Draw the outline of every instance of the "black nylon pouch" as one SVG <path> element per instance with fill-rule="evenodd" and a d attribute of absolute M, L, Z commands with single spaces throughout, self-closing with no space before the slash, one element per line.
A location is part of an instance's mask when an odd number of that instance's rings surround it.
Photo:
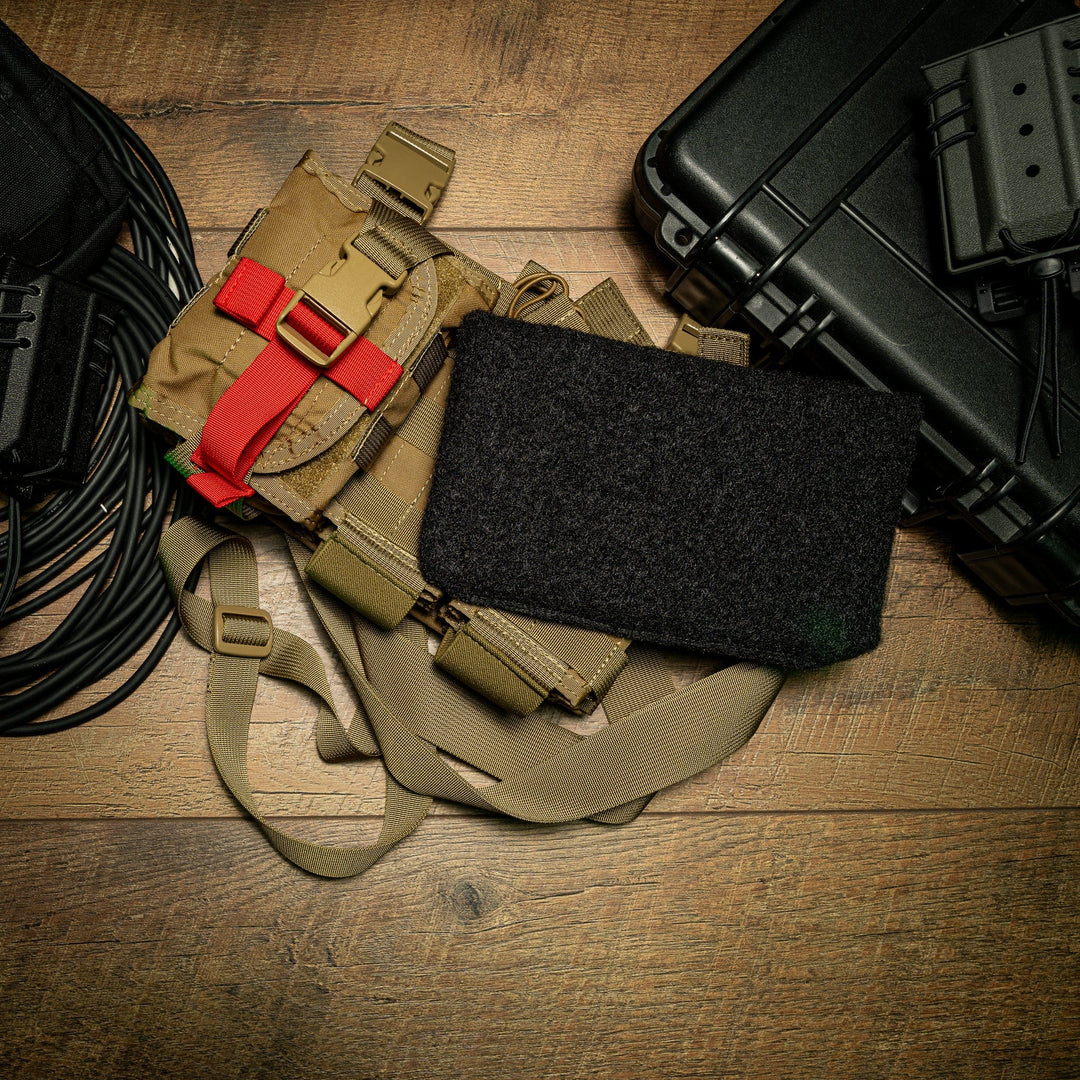
<path fill-rule="evenodd" d="M 812 667 L 854 657 L 877 644 L 889 555 L 920 416 L 919 399 L 790 373 L 751 370 L 565 330 L 475 313 L 466 318 L 460 331 L 443 434 L 422 529 L 419 560 L 427 579 L 457 598 L 551 621 L 575 624 L 639 640 L 794 668 Z"/>
<path fill-rule="evenodd" d="M 0 186 L 0 254 L 8 254 L 26 264 L 71 277 L 80 277 L 95 268 L 104 258 L 117 235 L 127 203 L 127 190 L 105 152 L 103 143 L 55 75 L 6 24 L 0 21 Z"/>

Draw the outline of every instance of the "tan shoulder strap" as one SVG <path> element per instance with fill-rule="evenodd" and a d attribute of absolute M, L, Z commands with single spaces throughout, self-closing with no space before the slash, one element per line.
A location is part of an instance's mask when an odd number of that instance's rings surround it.
<path fill-rule="evenodd" d="M 415 828 L 430 809 L 431 799 L 404 789 L 387 773 L 384 824 L 376 843 L 351 847 L 311 843 L 280 829 L 265 818 L 251 789 L 247 771 L 247 741 L 257 680 L 261 672 L 305 685 L 321 699 L 317 743 L 320 754 L 329 761 L 358 756 L 379 757 L 379 747 L 361 711 L 346 728 L 334 706 L 323 663 L 309 643 L 273 625 L 270 616 L 259 608 L 257 569 L 253 550 L 248 540 L 188 517 L 174 524 L 164 535 L 159 554 L 185 629 L 193 641 L 211 653 L 207 690 L 206 727 L 214 763 L 230 792 L 259 825 L 275 849 L 301 868 L 325 877 L 349 877 L 364 871 Z M 204 558 L 208 564 L 212 602 L 189 591 L 184 585 Z"/>
<path fill-rule="evenodd" d="M 465 698 L 457 684 L 431 666 L 424 627 L 408 618 L 399 630 L 386 631 L 352 618 L 343 604 L 302 577 L 361 700 L 362 710 L 346 728 L 333 705 L 323 665 L 308 643 L 272 625 L 270 616 L 258 608 L 257 568 L 249 542 L 189 517 L 171 526 L 162 542 L 161 557 L 186 630 L 211 656 L 207 702 L 207 729 L 214 760 L 224 782 L 282 855 L 313 873 L 337 877 L 360 873 L 416 827 L 436 796 L 536 822 L 560 822 L 589 817 L 614 823 L 631 819 L 653 792 L 693 775 L 728 756 L 751 736 L 779 690 L 784 675 L 776 669 L 737 663 L 677 692 L 647 650 L 614 682 L 607 726 L 584 738 L 541 716 L 514 719 L 481 698 Z M 260 672 L 301 682 L 321 698 L 318 750 L 327 759 L 381 752 L 388 770 L 385 821 L 376 843 L 350 848 L 306 842 L 269 824 L 255 800 L 247 777 L 246 749 L 255 685 Z M 213 603 L 192 593 L 184 586 L 195 567 L 208 555 Z M 494 777 L 492 784 L 476 785 L 445 761 L 440 750 Z M 293 558 L 301 567 L 310 556 L 306 548 L 291 540 Z"/>

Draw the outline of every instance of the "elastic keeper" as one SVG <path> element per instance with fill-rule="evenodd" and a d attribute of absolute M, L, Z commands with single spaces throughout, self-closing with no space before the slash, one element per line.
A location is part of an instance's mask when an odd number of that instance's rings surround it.
<path fill-rule="evenodd" d="M 505 656 L 474 636 L 467 625 L 460 629 L 448 628 L 435 656 L 435 663 L 447 673 L 478 692 L 495 704 L 517 715 L 526 716 L 535 711 L 548 695 L 546 689 L 533 681 Z"/>
<path fill-rule="evenodd" d="M 306 572 L 314 580 L 358 612 L 383 629 L 390 630 L 398 626 L 417 601 L 421 590 L 411 587 L 389 572 L 377 566 L 346 544 L 339 531 L 321 544 L 307 565 Z"/>

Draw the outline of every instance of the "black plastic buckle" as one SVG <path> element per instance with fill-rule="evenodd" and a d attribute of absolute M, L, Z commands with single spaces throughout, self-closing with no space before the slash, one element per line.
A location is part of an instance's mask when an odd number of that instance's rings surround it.
<path fill-rule="evenodd" d="M 978 311 L 983 320 L 989 323 L 998 323 L 1013 320 L 1026 314 L 1032 309 L 1032 301 L 1030 281 L 1024 280 L 979 278 L 975 285 L 975 295 Z"/>
<path fill-rule="evenodd" d="M 117 306 L 95 292 L 8 258 L 0 261 L 0 485 L 10 493 L 32 499 L 58 487 L 78 486 L 85 480 L 97 421 L 98 407 L 109 376 L 112 335 L 120 312 Z"/>

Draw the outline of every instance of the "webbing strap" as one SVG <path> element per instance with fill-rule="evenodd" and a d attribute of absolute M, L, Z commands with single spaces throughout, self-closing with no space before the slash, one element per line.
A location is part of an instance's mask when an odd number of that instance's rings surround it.
<path fill-rule="evenodd" d="M 361 710 L 346 728 L 336 711 L 322 661 L 307 642 L 270 624 L 268 617 L 258 610 L 258 576 L 253 549 L 247 540 L 187 517 L 176 523 L 164 535 L 159 554 L 185 629 L 195 642 L 211 653 L 208 681 L 206 723 L 211 753 L 221 778 L 235 798 L 256 821 L 276 850 L 301 868 L 325 877 L 346 877 L 360 873 L 416 828 L 431 806 L 430 798 L 405 790 L 387 773 L 384 823 L 375 843 L 347 847 L 308 842 L 282 830 L 265 818 L 252 791 L 247 770 L 247 740 L 259 672 L 301 683 L 321 698 L 316 741 L 321 756 L 330 761 L 359 756 L 378 757 L 379 748 Z M 208 565 L 213 603 L 187 590 L 184 584 L 205 557 Z M 264 656 L 234 655 L 245 650 L 266 651 Z"/>
<path fill-rule="evenodd" d="M 589 332 L 616 340 L 644 346 L 653 346 L 653 341 L 629 306 L 614 279 L 606 278 L 578 299 L 576 305 L 588 326 Z"/>
<path fill-rule="evenodd" d="M 747 368 L 750 363 L 750 340 L 748 335 L 735 331 L 722 328 L 704 327 L 699 331 L 697 346 L 697 355 L 703 358 L 720 361 Z"/>
<path fill-rule="evenodd" d="M 420 263 L 437 256 L 450 253 L 451 249 L 420 224 L 403 216 L 394 210 L 380 203 L 374 203 L 352 244 L 354 248 L 368 257 L 391 276 L 398 277 Z"/>
<path fill-rule="evenodd" d="M 616 682 L 613 722 L 585 739 L 537 715 L 513 719 L 483 699 L 465 696 L 456 684 L 431 666 L 423 627 L 408 619 L 398 631 L 385 631 L 361 621 L 351 621 L 348 637 L 341 633 L 348 620 L 332 614 L 337 602 L 300 572 L 315 607 L 350 674 L 380 744 L 387 766 L 399 781 L 412 790 L 537 822 L 561 822 L 600 815 L 645 797 L 714 764 L 746 742 L 773 701 L 784 677 L 778 669 L 736 663 L 678 692 L 660 676 L 654 653 L 632 662 Z M 437 755 L 439 748 L 497 778 L 493 784 L 476 787 Z M 295 561 L 301 568 L 310 554 L 299 543 L 289 540 Z"/>
<path fill-rule="evenodd" d="M 250 259 L 242 258 L 217 294 L 214 305 L 269 342 L 219 399 L 206 422 L 199 445 L 191 457 L 192 463 L 204 472 L 189 475 L 188 483 L 217 508 L 253 493 L 244 478 L 268 443 L 320 375 L 328 377 L 373 411 L 402 373 L 402 367 L 364 337 L 360 337 L 330 367 L 316 367 L 278 337 L 277 321 L 296 292 L 285 285 L 285 277 Z M 329 354 L 346 336 L 306 305 L 299 302 L 289 314 L 287 322 L 322 351 Z"/>
<path fill-rule="evenodd" d="M 423 626 L 407 619 L 398 630 L 388 631 L 349 617 L 347 609 L 309 579 L 303 569 L 310 555 L 306 548 L 290 538 L 290 548 L 314 606 L 347 668 L 380 744 L 388 768 L 401 783 L 412 790 L 537 822 L 560 822 L 590 817 L 614 821 L 627 820 L 654 791 L 693 775 L 733 752 L 751 736 L 779 690 L 784 675 L 777 669 L 737 663 L 677 692 L 654 650 L 645 650 L 630 663 L 611 688 L 612 712 L 607 726 L 585 739 L 536 714 L 523 718 L 510 717 L 482 698 L 473 698 L 431 664 Z M 439 756 L 439 748 L 492 776 L 496 783 L 476 787 Z"/>
<path fill-rule="evenodd" d="M 738 663 L 678 692 L 661 676 L 655 659 L 635 660 L 611 688 L 612 712 L 607 726 L 585 739 L 537 715 L 521 719 L 507 716 L 482 699 L 469 696 L 431 665 L 423 627 L 408 619 L 399 631 L 385 631 L 351 618 L 347 608 L 300 575 L 360 697 L 362 710 L 346 728 L 334 707 L 323 666 L 307 642 L 271 625 L 258 606 L 257 572 L 252 549 L 244 539 L 188 517 L 166 531 L 160 554 L 185 627 L 195 642 L 211 652 L 206 726 L 214 760 L 224 782 L 282 855 L 313 873 L 336 877 L 360 873 L 416 827 L 429 808 L 431 796 L 445 798 L 535 822 L 560 822 L 589 817 L 614 823 L 632 818 L 653 792 L 697 773 L 734 751 L 750 737 L 776 695 L 783 678 L 779 670 Z M 385 821 L 376 843 L 353 847 L 314 844 L 281 831 L 262 816 L 247 779 L 246 747 L 256 680 L 260 672 L 301 682 L 321 697 L 318 749 L 327 759 L 382 752 L 388 771 Z M 208 553 L 213 604 L 184 588 L 193 570 Z M 440 749 L 492 775 L 494 783 L 476 786 L 439 756 Z M 293 559 L 301 569 L 309 556 L 306 548 L 290 539 Z M 232 655 L 244 647 L 268 650 L 263 658 Z M 215 634 L 215 614 L 222 624 Z"/>

